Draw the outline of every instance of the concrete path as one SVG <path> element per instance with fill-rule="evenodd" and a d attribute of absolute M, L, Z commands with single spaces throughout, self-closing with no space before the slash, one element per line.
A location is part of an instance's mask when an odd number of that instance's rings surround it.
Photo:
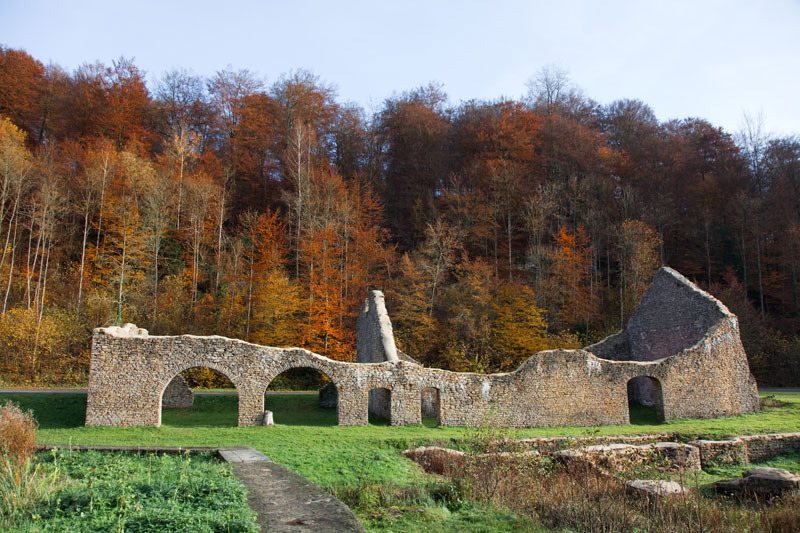
<path fill-rule="evenodd" d="M 248 488 L 248 505 L 258 514 L 258 523 L 262 532 L 279 533 L 305 532 L 324 533 L 342 532 L 364 533 L 364 528 L 345 504 L 305 478 L 274 462 L 257 450 L 243 446 L 221 448 L 189 447 L 183 448 L 173 447 L 96 446 L 40 445 L 40 449 L 65 449 L 165 453 L 205 452 L 216 451 L 227 462 L 231 463 L 233 473 Z"/>
<path fill-rule="evenodd" d="M 364 532 L 364 529 L 348 507 L 339 500 L 301 476 L 274 462 L 259 452 L 251 448 L 223 448 L 218 451 L 224 459 L 232 464 L 234 474 L 248 487 L 248 505 L 258 513 L 258 520 L 262 531 L 279 533 L 298 532 Z"/>

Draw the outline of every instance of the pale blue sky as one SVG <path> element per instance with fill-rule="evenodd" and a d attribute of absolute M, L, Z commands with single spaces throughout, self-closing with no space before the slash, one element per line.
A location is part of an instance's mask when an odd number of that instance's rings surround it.
<path fill-rule="evenodd" d="M 337 88 L 340 101 L 356 101 L 368 110 L 379 108 L 384 98 L 432 81 L 442 82 L 453 104 L 465 99 L 519 98 L 526 90 L 525 82 L 546 64 L 558 64 L 587 95 L 604 104 L 620 98 L 637 98 L 649 104 L 661 120 L 699 115 L 733 133 L 740 128 L 743 112 L 763 114 L 766 129 L 780 135 L 800 132 L 800 0 L 730 1 L 500 1 L 488 2 L 402 1 L 180 1 L 0 0 L 0 43 L 25 50 L 43 62 L 53 61 L 70 72 L 82 63 L 98 60 L 108 64 L 120 56 L 133 57 L 151 81 L 173 67 L 183 67 L 206 76 L 229 65 L 254 71 L 270 83 L 289 70 L 306 67 Z"/>

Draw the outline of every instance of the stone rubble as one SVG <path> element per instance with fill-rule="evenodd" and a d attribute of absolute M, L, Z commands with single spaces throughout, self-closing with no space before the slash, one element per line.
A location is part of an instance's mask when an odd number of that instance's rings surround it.
<path fill-rule="evenodd" d="M 781 496 L 788 492 L 797 492 L 800 488 L 800 476 L 784 469 L 764 467 L 759 467 L 742 472 L 742 478 L 714 482 L 714 489 L 720 493 L 765 500 Z"/>

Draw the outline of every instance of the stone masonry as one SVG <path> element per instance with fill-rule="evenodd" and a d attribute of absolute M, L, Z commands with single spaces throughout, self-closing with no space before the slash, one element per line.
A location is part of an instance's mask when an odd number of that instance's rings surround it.
<path fill-rule="evenodd" d="M 338 425 L 365 425 L 368 420 L 370 390 L 379 389 L 373 408 L 395 425 L 420 424 L 422 391 L 433 388 L 438 395 L 438 418 L 441 425 L 458 426 L 494 425 L 511 427 L 611 425 L 629 423 L 628 383 L 635 378 L 647 378 L 653 386 L 648 393 L 664 419 L 718 417 L 758 410 L 757 390 L 740 341 L 737 319 L 719 302 L 670 268 L 661 268 L 625 330 L 585 349 L 544 351 L 533 355 L 512 372 L 489 375 L 448 371 L 420 366 L 397 350 L 381 292 L 371 291 L 358 320 L 358 363 L 338 362 L 300 348 L 272 348 L 217 336 L 153 336 L 133 325 L 96 329 L 93 334 L 86 424 L 106 426 L 160 426 L 162 397 L 168 384 L 182 371 L 194 367 L 208 367 L 224 373 L 233 383 L 239 395 L 239 426 L 258 425 L 263 418 L 264 394 L 270 381 L 290 368 L 311 367 L 327 375 L 336 388 Z"/>
<path fill-rule="evenodd" d="M 169 408 L 187 408 L 192 406 L 194 402 L 194 393 L 180 374 L 173 378 L 164 391 L 162 398 L 162 407 Z"/>

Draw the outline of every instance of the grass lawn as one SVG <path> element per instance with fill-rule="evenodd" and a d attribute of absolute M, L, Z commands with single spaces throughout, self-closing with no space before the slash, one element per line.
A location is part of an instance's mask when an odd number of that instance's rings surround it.
<path fill-rule="evenodd" d="M 335 410 L 318 408 L 316 395 L 270 395 L 266 397 L 266 409 L 273 410 L 276 426 L 237 428 L 237 397 L 233 395 L 196 395 L 194 407 L 187 409 L 164 409 L 161 428 L 111 428 L 83 427 L 86 396 L 77 394 L 0 395 L 0 401 L 10 399 L 33 412 L 40 425 L 37 438 L 40 443 L 128 445 L 211 446 L 245 445 L 250 446 L 324 487 L 331 489 L 338 494 L 357 488 L 363 492 L 378 486 L 375 504 L 354 509 L 369 528 L 379 530 L 383 527 L 381 520 L 370 518 L 373 509 L 391 507 L 391 500 L 380 487 L 391 487 L 394 492 L 431 483 L 433 478 L 421 472 L 417 465 L 400 455 L 401 450 L 415 445 L 432 444 L 462 447 L 479 433 L 476 429 L 433 426 L 432 420 L 425 420 L 423 425 L 398 427 L 377 423 L 362 427 L 337 427 Z M 658 423 L 645 411 L 633 414 L 636 424 L 624 426 L 542 428 L 497 431 L 509 437 L 576 436 L 665 432 L 679 434 L 681 439 L 718 438 L 735 435 L 798 431 L 800 427 L 800 393 L 787 392 L 774 395 L 786 405 L 766 408 L 760 413 L 710 420 L 681 420 Z M 476 505 L 437 507 L 434 503 L 423 507 L 420 516 L 412 520 L 408 514 L 399 515 L 394 522 L 395 526 L 410 521 L 402 530 L 429 529 L 433 524 L 442 531 L 459 530 L 460 521 L 488 513 Z M 485 530 L 532 530 L 534 525 L 516 522 L 512 515 Z M 502 515 L 492 511 L 493 518 Z"/>

